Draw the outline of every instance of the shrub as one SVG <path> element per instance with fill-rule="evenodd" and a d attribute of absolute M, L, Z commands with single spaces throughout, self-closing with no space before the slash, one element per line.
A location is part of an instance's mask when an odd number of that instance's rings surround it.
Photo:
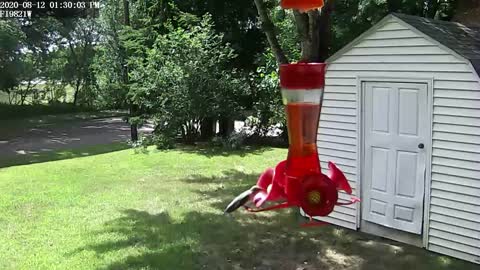
<path fill-rule="evenodd" d="M 142 136 L 135 142 L 130 141 L 128 142 L 130 146 L 134 149 L 136 153 L 141 152 L 146 152 L 148 146 L 155 145 L 157 149 L 162 150 L 166 150 L 175 148 L 175 141 L 171 136 L 167 136 L 164 134 L 151 134 L 153 135 Z"/>
<path fill-rule="evenodd" d="M 243 130 L 239 132 L 235 132 L 231 134 L 227 137 L 225 138 L 218 136 L 213 137 L 210 142 L 210 146 L 215 147 L 221 147 L 227 150 L 238 150 L 244 147 L 246 141 L 248 137 L 248 134 L 244 131 Z"/>

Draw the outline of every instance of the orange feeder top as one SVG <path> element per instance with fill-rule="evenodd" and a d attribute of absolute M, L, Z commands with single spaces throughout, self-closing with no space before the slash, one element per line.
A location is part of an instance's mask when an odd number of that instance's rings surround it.
<path fill-rule="evenodd" d="M 302 11 L 306 11 L 314 9 L 321 8 L 324 6 L 324 0 L 281 0 L 281 7 L 285 9 L 296 9 Z"/>

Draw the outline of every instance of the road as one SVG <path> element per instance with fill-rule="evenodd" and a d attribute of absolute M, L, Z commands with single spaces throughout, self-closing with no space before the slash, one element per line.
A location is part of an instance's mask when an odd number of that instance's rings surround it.
<path fill-rule="evenodd" d="M 9 128 L 8 132 L 0 132 L 0 159 L 8 159 L 21 156 L 36 154 L 44 152 L 75 148 L 119 142 L 126 142 L 130 137 L 130 126 L 120 117 L 108 117 L 110 118 L 83 120 L 57 124 L 53 123 L 47 124 L 37 125 L 33 127 L 26 127 Z M 140 132 L 150 132 L 152 128 L 147 127 L 140 129 Z"/>

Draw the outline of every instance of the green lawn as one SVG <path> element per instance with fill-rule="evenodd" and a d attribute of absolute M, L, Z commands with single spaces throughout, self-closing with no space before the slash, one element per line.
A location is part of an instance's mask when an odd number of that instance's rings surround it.
<path fill-rule="evenodd" d="M 163 269 L 167 270 L 200 269 L 369 269 L 478 269 L 478 266 L 438 255 L 423 250 L 332 226 L 304 229 L 298 227 L 300 219 L 295 211 L 291 211 L 254 215 L 241 211 L 232 218 L 222 215 L 223 208 L 232 197 L 254 183 L 259 173 L 268 166 L 272 166 L 285 156 L 286 149 L 259 149 L 240 152 L 226 153 L 209 150 L 187 149 L 164 152 L 152 150 L 146 154 L 135 154 L 131 149 L 95 155 L 99 151 L 87 150 L 63 156 L 68 159 L 0 169 L 0 269 Z"/>
<path fill-rule="evenodd" d="M 60 100 L 69 103 L 73 102 L 74 96 L 74 91 L 75 91 L 74 87 L 69 84 L 64 86 L 65 94 L 65 98 L 62 97 Z M 9 103 L 9 97 L 7 93 L 0 91 L 0 103 L 5 103 L 5 104 Z M 47 86 L 44 84 L 39 84 L 34 87 L 34 89 L 40 90 L 44 90 Z M 28 95 L 25 101 L 25 104 L 31 104 L 33 99 L 33 95 Z M 42 103 L 46 104 L 47 102 L 48 104 L 48 100 L 42 100 Z M 49 98 L 51 94 L 52 93 L 48 93 L 46 98 Z M 25 86 L 19 86 L 22 87 L 25 89 Z"/>

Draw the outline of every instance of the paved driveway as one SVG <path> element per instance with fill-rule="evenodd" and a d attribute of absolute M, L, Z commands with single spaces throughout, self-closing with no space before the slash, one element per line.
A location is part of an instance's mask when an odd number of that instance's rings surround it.
<path fill-rule="evenodd" d="M 130 126 L 120 117 L 110 117 L 110 118 L 65 122 L 58 124 L 53 123 L 37 125 L 33 127 L 25 127 L 9 128 L 8 132 L 0 132 L 0 159 L 7 159 L 15 157 L 52 151 L 104 144 L 127 141 L 130 137 Z M 139 132 L 150 132 L 152 128 L 144 127 Z"/>

